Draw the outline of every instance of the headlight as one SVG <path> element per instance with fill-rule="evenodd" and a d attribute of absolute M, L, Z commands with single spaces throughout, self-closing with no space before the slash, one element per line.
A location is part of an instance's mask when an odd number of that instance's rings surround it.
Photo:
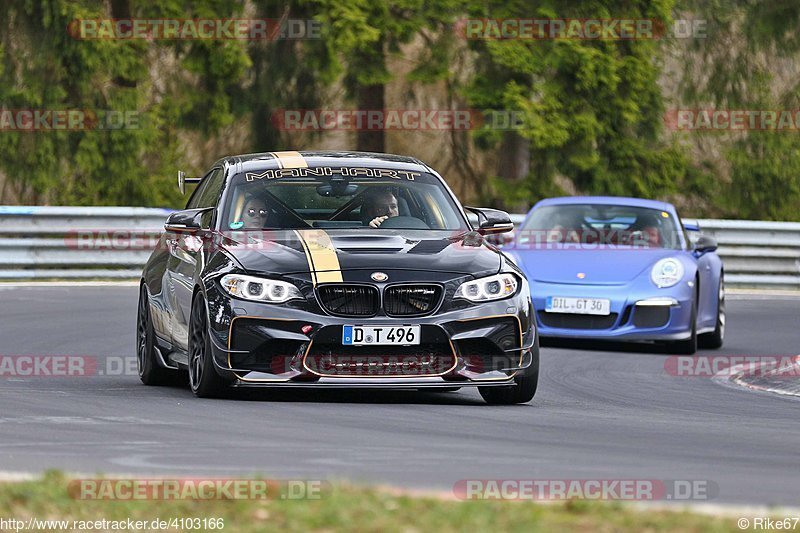
<path fill-rule="evenodd" d="M 294 298 L 302 298 L 300 291 L 293 284 L 277 280 L 273 280 L 238 274 L 227 274 L 221 278 L 220 282 L 224 290 L 234 297 L 255 301 L 270 303 L 282 303 Z"/>
<path fill-rule="evenodd" d="M 651 280 L 657 287 L 662 288 L 670 287 L 676 285 L 682 278 L 684 274 L 684 268 L 682 264 L 679 260 L 672 258 L 665 258 L 656 262 L 651 271 Z"/>
<path fill-rule="evenodd" d="M 518 280 L 513 274 L 505 273 L 466 282 L 459 286 L 455 293 L 454 298 L 463 298 L 473 302 L 478 302 L 498 300 L 512 296 L 516 293 L 518 285 Z"/>

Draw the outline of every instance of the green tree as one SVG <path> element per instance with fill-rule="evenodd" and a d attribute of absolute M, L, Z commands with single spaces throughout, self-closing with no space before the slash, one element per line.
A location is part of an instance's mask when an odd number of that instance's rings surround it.
<path fill-rule="evenodd" d="M 164 179 L 185 163 L 179 154 L 178 131 L 196 129 L 207 135 L 233 120 L 232 90 L 250 64 L 241 42 L 77 39 L 67 31 L 69 23 L 82 19 L 186 17 L 182 2 L 172 0 L 153 5 L 138 6 L 125 0 L 112 1 L 109 12 L 100 4 L 66 0 L 44 0 L 40 2 L 10 1 L 0 15 L 0 101 L 6 109 L 85 110 L 102 115 L 102 110 L 136 114 L 125 128 L 72 131 L 8 132 L 0 136 L 0 168 L 16 197 L 37 203 L 92 205 L 173 205 L 178 199 L 174 187 L 166 187 Z M 233 16 L 241 6 L 235 1 L 208 0 L 194 3 L 199 16 L 210 16 L 219 11 Z M 152 77 L 153 57 L 174 57 L 175 69 Z"/>
<path fill-rule="evenodd" d="M 437 32 L 441 37 L 455 16 L 458 3 L 454 0 L 355 0 L 344 2 L 337 0 L 305 0 L 317 13 L 316 17 L 326 25 L 325 43 L 329 50 L 329 57 L 335 60 L 328 65 L 328 74 L 343 73 L 348 95 L 355 101 L 357 110 L 381 110 L 386 108 L 386 84 L 394 77 L 389 68 L 389 59 L 401 57 L 401 46 L 410 42 L 426 30 Z M 447 72 L 447 59 L 440 54 L 428 52 L 419 58 L 420 66 L 411 74 L 414 81 L 428 83 L 445 77 Z M 385 132 L 381 130 L 364 130 L 357 133 L 357 150 L 385 152 Z"/>
<path fill-rule="evenodd" d="M 490 194 L 496 203 L 515 209 L 525 208 L 539 198 L 561 192 L 555 178 L 568 179 L 581 193 L 665 197 L 673 195 L 693 177 L 688 160 L 679 148 L 662 142 L 664 106 L 659 85 L 661 44 L 655 39 L 617 40 L 527 39 L 476 39 L 469 42 L 476 55 L 477 72 L 468 93 L 473 107 L 517 113 L 522 119 L 518 128 L 504 131 L 486 130 L 479 133 L 480 145 L 498 151 L 498 168 Z M 565 19 L 649 19 L 670 23 L 672 2 L 630 1 L 601 2 L 593 1 L 495 1 L 473 1 L 469 12 L 471 18 L 502 19 L 510 18 Z"/>
<path fill-rule="evenodd" d="M 775 2 L 771 0 L 715 0 L 711 2 L 684 0 L 679 6 L 681 10 L 707 21 L 708 39 L 694 41 L 694 47 L 684 54 L 686 62 L 681 80 L 682 98 L 688 108 L 709 108 L 749 110 L 795 110 L 800 108 L 800 82 L 792 75 L 786 76 L 789 67 L 795 62 L 800 51 L 800 38 L 796 32 L 800 19 L 800 4 L 793 2 Z M 711 198 L 713 213 L 732 218 L 786 220 L 800 220 L 800 139 L 795 131 L 780 130 L 776 131 L 751 131 L 726 135 L 718 132 L 698 133 L 686 143 L 719 145 L 723 161 L 705 161 L 706 165 L 714 169 L 719 181 Z"/>

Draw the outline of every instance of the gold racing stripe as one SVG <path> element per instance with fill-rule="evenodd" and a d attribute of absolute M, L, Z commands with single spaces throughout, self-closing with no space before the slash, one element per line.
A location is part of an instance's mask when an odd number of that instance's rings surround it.
<path fill-rule="evenodd" d="M 317 285 L 317 281 L 316 274 L 313 267 L 313 262 L 307 245 L 303 237 L 298 230 L 294 230 L 296 235 L 297 235 L 305 254 L 307 261 L 310 273 L 312 283 L 315 287 Z"/>
<path fill-rule="evenodd" d="M 271 152 L 272 155 L 278 159 L 278 162 L 281 168 L 285 169 L 302 168 L 308 168 L 308 164 L 302 155 L 296 151 L 284 151 L 280 152 Z"/>
<path fill-rule="evenodd" d="M 340 266 L 336 250 L 332 243 L 329 235 L 323 230 L 294 230 L 300 239 L 305 252 L 311 274 L 313 284 L 316 285 L 322 283 L 341 283 L 343 280 Z"/>

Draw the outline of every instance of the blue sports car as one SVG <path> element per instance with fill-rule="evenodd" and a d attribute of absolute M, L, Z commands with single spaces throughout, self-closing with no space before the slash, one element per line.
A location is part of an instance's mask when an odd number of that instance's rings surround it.
<path fill-rule="evenodd" d="M 674 205 L 658 201 L 618 197 L 565 197 L 542 200 L 532 208 L 515 234 L 514 243 L 504 249 L 513 257 L 528 277 L 540 337 L 550 337 L 667 342 L 675 353 L 694 354 L 698 347 L 717 348 L 723 344 L 725 321 L 723 266 L 714 239 L 695 233 L 696 238 L 690 239 L 689 232 L 700 232 L 699 227 L 682 223 Z"/>

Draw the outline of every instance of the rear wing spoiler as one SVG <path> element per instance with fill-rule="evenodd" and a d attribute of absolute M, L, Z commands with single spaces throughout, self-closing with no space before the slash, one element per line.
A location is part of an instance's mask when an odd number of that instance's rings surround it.
<path fill-rule="evenodd" d="M 177 174 L 178 178 L 178 187 L 182 195 L 185 194 L 185 184 L 195 184 L 199 183 L 202 179 L 202 177 L 186 177 L 185 172 L 179 170 Z"/>

